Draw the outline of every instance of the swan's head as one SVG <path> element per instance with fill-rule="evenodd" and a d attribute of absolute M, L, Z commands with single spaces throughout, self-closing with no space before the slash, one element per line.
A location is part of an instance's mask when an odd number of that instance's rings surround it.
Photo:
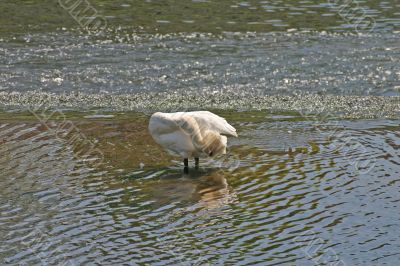
<path fill-rule="evenodd" d="M 211 157 L 223 154 L 226 154 L 226 150 L 227 140 L 226 136 L 223 136 L 218 133 L 212 132 L 208 132 L 205 135 L 203 139 L 204 141 L 204 145 L 202 149 L 204 153 Z"/>

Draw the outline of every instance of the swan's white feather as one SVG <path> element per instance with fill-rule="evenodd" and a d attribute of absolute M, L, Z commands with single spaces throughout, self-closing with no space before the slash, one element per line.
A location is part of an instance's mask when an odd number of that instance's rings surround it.
<path fill-rule="evenodd" d="M 182 156 L 182 158 L 201 157 L 222 154 L 226 152 L 227 140 L 226 136 L 233 136 L 237 137 L 236 129 L 229 124 L 224 118 L 207 111 L 198 111 L 194 112 L 187 112 L 165 113 L 157 112 L 150 117 L 149 128 L 150 133 L 156 142 L 165 148 L 170 154 Z"/>
<path fill-rule="evenodd" d="M 207 130 L 211 130 L 227 136 L 237 137 L 236 129 L 227 122 L 226 119 L 208 111 L 197 111 L 195 112 L 189 112 L 185 113 L 191 115 L 195 120 L 196 118 L 197 123 L 203 127 Z"/>

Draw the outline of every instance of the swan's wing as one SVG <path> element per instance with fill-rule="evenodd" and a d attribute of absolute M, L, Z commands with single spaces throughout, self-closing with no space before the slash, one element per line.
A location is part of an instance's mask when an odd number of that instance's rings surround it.
<path fill-rule="evenodd" d="M 227 122 L 226 119 L 219 116 L 208 111 L 198 111 L 194 112 L 190 112 L 184 113 L 194 118 L 199 126 L 201 131 L 209 130 L 218 132 L 218 133 L 229 136 L 237 137 L 236 129 Z"/>
<path fill-rule="evenodd" d="M 161 113 L 159 112 L 152 115 L 149 122 L 149 130 L 151 135 L 155 141 L 166 149 L 170 154 L 182 156 L 183 158 L 187 158 L 192 153 L 194 149 L 192 141 L 190 134 L 186 132 L 182 129 L 181 125 L 183 121 L 176 121 L 177 115 L 166 113 Z M 186 127 L 193 128 L 192 124 L 189 124 L 191 121 L 185 123 Z M 195 123 L 195 119 L 191 118 Z"/>
<path fill-rule="evenodd" d="M 179 131 L 179 127 L 174 119 L 169 116 L 169 114 L 157 112 L 152 115 L 149 122 L 149 129 L 150 133 L 154 136 L 165 134 L 169 134 L 175 131 Z"/>
<path fill-rule="evenodd" d="M 206 111 L 197 111 L 195 112 L 188 112 L 166 113 L 157 113 L 153 114 L 150 120 L 150 126 L 149 124 L 150 131 L 156 131 L 158 134 L 169 133 L 172 131 L 178 130 L 178 128 L 182 129 L 185 133 L 192 136 L 207 131 L 214 131 L 224 135 L 237 137 L 236 129 L 232 126 L 223 118 L 210 112 Z"/>

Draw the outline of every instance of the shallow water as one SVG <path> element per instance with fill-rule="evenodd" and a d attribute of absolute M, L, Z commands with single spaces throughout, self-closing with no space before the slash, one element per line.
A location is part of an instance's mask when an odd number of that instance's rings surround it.
<path fill-rule="evenodd" d="M 183 174 L 180 162 L 167 156 L 151 140 L 146 130 L 147 119 L 146 115 L 131 113 L 109 113 L 102 114 L 68 113 L 66 121 L 71 121 L 80 131 L 79 139 L 71 140 L 77 134 L 62 125 L 66 122 L 60 117 L 42 124 L 27 113 L 3 114 L 0 122 L 1 158 L 0 191 L 1 230 L 0 261 L 4 264 L 82 264 L 86 263 L 112 265 L 125 263 L 143 265 L 258 265 L 309 265 L 325 262 L 336 262 L 340 265 L 395 265 L 399 257 L 399 214 L 398 210 L 400 162 L 399 158 L 400 134 L 399 120 L 323 120 L 315 118 L 255 112 L 230 115 L 222 112 L 238 130 L 240 138 L 230 140 L 229 156 L 216 160 L 203 160 L 199 171 L 191 169 L 188 175 Z M 91 161 L 83 155 L 82 146 L 90 144 L 101 150 L 105 160 Z"/>

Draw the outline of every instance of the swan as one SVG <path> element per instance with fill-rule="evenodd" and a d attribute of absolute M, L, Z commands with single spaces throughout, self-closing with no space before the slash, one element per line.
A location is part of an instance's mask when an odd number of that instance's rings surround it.
<path fill-rule="evenodd" d="M 149 131 L 155 142 L 159 144 L 169 153 L 175 156 L 179 156 L 183 159 L 185 172 L 188 172 L 188 158 L 195 158 L 195 166 L 198 168 L 200 157 L 211 157 L 223 154 L 226 154 L 227 140 L 227 136 L 237 137 L 236 129 L 232 126 L 223 118 L 215 114 L 208 111 L 194 111 L 192 112 L 182 112 L 168 113 L 156 112 L 150 117 L 149 126 Z"/>

